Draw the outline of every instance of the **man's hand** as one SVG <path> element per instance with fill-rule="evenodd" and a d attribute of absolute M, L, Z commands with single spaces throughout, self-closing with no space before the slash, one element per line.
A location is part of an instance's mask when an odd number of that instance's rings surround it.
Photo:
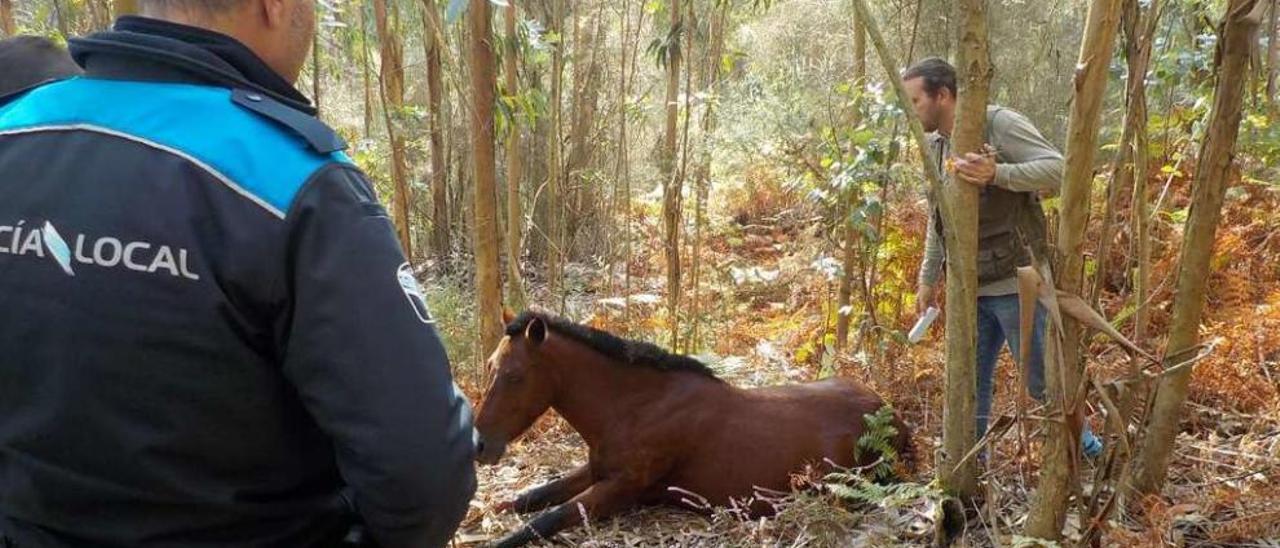
<path fill-rule="evenodd" d="M 921 284 L 918 288 L 916 296 L 916 305 L 917 313 L 922 315 L 931 306 L 936 306 L 936 285 Z"/>
<path fill-rule="evenodd" d="M 995 150 L 988 144 L 982 146 L 981 153 L 966 153 L 963 158 L 958 157 L 954 159 L 953 163 L 956 174 L 960 180 L 979 186 L 985 186 L 994 182 L 996 173 Z"/>

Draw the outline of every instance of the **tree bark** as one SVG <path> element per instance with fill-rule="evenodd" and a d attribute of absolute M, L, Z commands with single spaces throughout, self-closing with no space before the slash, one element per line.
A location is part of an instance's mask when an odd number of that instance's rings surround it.
<path fill-rule="evenodd" d="M 1139 50 L 1143 62 L 1142 71 L 1144 78 L 1136 84 L 1137 88 L 1131 88 L 1131 107 L 1134 111 L 1133 147 L 1134 151 L 1134 183 L 1131 209 L 1132 233 L 1135 251 L 1134 287 L 1135 301 L 1133 341 L 1138 344 L 1145 336 L 1150 307 L 1147 302 L 1149 290 L 1149 273 L 1151 258 L 1151 246 L 1149 234 L 1150 210 L 1147 194 L 1147 183 L 1150 176 L 1150 169 L 1147 100 L 1145 94 L 1145 73 L 1149 64 L 1159 20 L 1163 12 L 1161 3 L 1154 0 L 1148 10 Z"/>
<path fill-rule="evenodd" d="M 506 143 L 507 238 L 509 305 L 518 310 L 524 308 L 526 300 L 520 270 L 520 264 L 523 218 L 520 194 L 520 188 L 522 179 L 521 150 L 521 113 L 513 112 Z M 516 27 L 517 14 L 514 0 L 508 0 L 505 23 L 506 38 L 505 73 L 506 94 L 513 97 L 519 96 L 518 81 L 518 62 L 519 48 Z"/>
<path fill-rule="evenodd" d="M 562 159 L 562 105 L 561 101 L 564 64 L 564 43 L 563 36 L 564 0 L 552 0 L 553 10 L 550 31 L 559 34 L 561 38 L 559 43 L 555 44 L 552 54 L 551 92 L 548 99 L 550 103 L 547 170 L 548 174 L 547 195 L 547 225 L 546 229 L 548 282 L 550 297 L 554 302 L 560 303 L 562 294 L 563 254 L 561 232 L 561 192 L 563 172 Z"/>
<path fill-rule="evenodd" d="M 1276 105 L 1276 84 L 1277 78 L 1280 74 L 1280 45 L 1277 41 L 1277 28 L 1280 17 L 1280 0 L 1273 0 L 1267 28 L 1268 39 L 1267 72 L 1266 89 L 1268 109 L 1274 113 Z"/>
<path fill-rule="evenodd" d="M 978 489 L 976 460 L 961 465 L 961 460 L 975 443 L 976 389 L 976 345 L 978 187 L 953 179 L 940 196 L 955 214 L 949 222 L 952 230 L 946 231 L 946 351 L 947 357 L 943 439 L 944 457 L 940 477 L 946 490 L 963 498 L 976 497 Z M 952 154 L 956 156 L 979 152 L 984 144 L 987 105 L 992 68 L 988 46 L 987 8 L 986 0 L 964 0 L 957 5 L 959 26 L 957 76 L 958 92 L 955 123 L 952 135 Z"/>
<path fill-rule="evenodd" d="M 360 54 L 362 67 L 364 103 L 363 134 L 366 139 L 372 138 L 373 110 L 370 69 L 370 60 L 368 50 L 368 36 L 364 5 L 363 0 L 355 0 L 353 9 L 357 12 L 360 31 Z"/>
<path fill-rule="evenodd" d="M 1138 29 L 1140 10 L 1137 0 L 1123 0 L 1121 24 L 1125 37 L 1125 46 L 1128 75 L 1125 100 L 1126 108 L 1125 119 L 1107 187 L 1105 207 L 1101 223 L 1096 265 L 1090 296 L 1091 305 L 1096 309 L 1108 279 L 1112 241 L 1117 231 L 1118 204 L 1122 190 L 1133 186 L 1135 172 L 1133 139 L 1137 121 L 1137 107 L 1135 100 L 1136 86 L 1143 89 L 1146 67 L 1141 58 L 1140 36 Z"/>
<path fill-rule="evenodd" d="M 670 12 L 670 33 L 668 37 L 666 62 L 667 74 L 665 100 L 665 122 L 663 155 L 660 170 L 664 186 L 662 213 L 664 224 L 664 252 L 667 269 L 668 311 L 671 327 L 671 347 L 676 347 L 678 342 L 679 306 L 681 285 L 681 272 L 679 243 L 681 195 L 682 183 L 679 179 L 680 174 L 676 169 L 678 130 L 677 126 L 680 65 L 682 56 L 680 38 L 683 33 L 681 12 L 678 0 L 672 0 L 667 7 Z"/>
<path fill-rule="evenodd" d="M 602 188 L 598 185 L 590 184 L 586 170 L 592 166 L 599 146 L 596 130 L 596 119 L 602 80 L 600 55 L 605 49 L 606 32 L 604 26 L 603 6 L 598 6 L 595 14 L 584 18 L 578 15 L 587 10 L 588 4 L 583 2 L 575 11 L 574 23 L 576 40 L 573 45 L 573 80 L 571 97 L 572 111 L 568 137 L 569 149 L 565 164 L 565 176 L 569 198 L 565 202 L 571 205 L 564 218 L 564 231 L 567 247 L 571 247 L 584 222 L 589 222 L 597 216 L 592 210 L 599 201 Z"/>
<path fill-rule="evenodd" d="M 846 204 L 843 231 L 844 252 L 842 276 L 837 296 L 836 350 L 841 350 L 846 346 L 852 315 L 852 292 L 854 280 L 854 271 L 859 253 L 859 246 L 854 243 L 859 239 L 856 228 L 851 221 L 852 208 L 856 207 L 855 200 L 848 198 Z M 855 117 L 851 124 L 856 127 L 859 122 L 861 103 L 860 95 L 866 88 L 866 34 L 863 29 L 864 25 L 855 11 L 853 28 L 854 40 L 854 88 L 859 97 L 855 104 Z M 868 307 L 875 305 L 872 303 L 863 303 Z"/>
<path fill-rule="evenodd" d="M 471 70 L 470 75 L 473 109 L 470 126 L 475 183 L 473 238 L 475 253 L 479 325 L 480 359 L 484 359 L 495 350 L 503 332 L 502 318 L 501 275 L 499 260 L 499 231 L 497 207 L 495 124 L 494 115 L 496 86 L 495 59 L 492 42 L 490 0 L 470 0 L 468 15 Z"/>
<path fill-rule="evenodd" d="M 321 93 L 322 69 L 320 61 L 321 30 L 325 27 L 318 25 L 314 32 L 311 48 L 312 78 L 313 95 L 312 99 L 313 105 L 317 112 L 315 117 L 320 118 L 321 102 Z"/>
<path fill-rule="evenodd" d="M 408 170 L 404 138 L 395 126 L 395 121 L 403 104 L 404 94 L 402 51 L 394 8 L 389 14 L 386 0 L 374 0 L 375 16 L 380 46 L 380 76 L 384 115 L 390 140 L 392 157 L 391 168 L 394 187 L 393 208 L 396 231 L 407 259 L 413 261 L 409 214 L 410 192 L 408 184 Z"/>
<path fill-rule="evenodd" d="M 423 7 L 427 25 L 425 38 L 428 86 L 428 118 L 432 187 L 432 251 L 438 263 L 443 264 L 447 262 L 451 248 L 448 174 L 446 162 L 444 133 L 445 127 L 444 117 L 445 111 L 442 78 L 443 73 L 441 55 L 444 44 L 444 36 L 438 8 L 434 0 L 423 0 Z"/>
<path fill-rule="evenodd" d="M 623 320 L 624 325 L 629 324 L 630 300 L 630 263 L 632 258 L 631 239 L 631 196 L 628 165 L 627 125 L 628 121 L 628 45 L 631 24 L 630 15 L 630 0 L 622 0 L 621 11 L 621 19 L 619 77 L 617 105 L 618 119 L 618 144 L 617 161 L 615 170 L 616 184 L 621 186 L 618 202 L 623 218 L 622 234 L 623 242 Z M 610 282 L 612 288 L 614 272 L 609 270 Z"/>
<path fill-rule="evenodd" d="M 630 160 L 627 129 L 628 125 L 628 108 L 631 85 L 635 77 L 641 27 L 644 19 L 644 2 L 638 2 L 639 8 L 636 20 L 633 25 L 628 15 L 630 4 L 628 0 L 624 0 L 623 6 L 624 18 L 621 46 L 622 60 L 620 72 L 619 123 L 619 166 L 623 187 L 622 203 L 624 219 L 623 231 L 624 245 L 623 275 L 624 279 L 624 308 L 623 312 L 624 326 L 630 326 L 631 274 L 630 267 L 633 257 L 632 215 L 633 216 L 631 183 Z M 635 29 L 633 43 L 629 33 L 631 28 Z"/>
<path fill-rule="evenodd" d="M 68 19 L 70 15 L 62 4 L 62 0 L 52 0 L 52 2 L 55 14 L 56 24 L 60 34 L 65 39 L 71 37 Z"/>
<path fill-rule="evenodd" d="M 1198 342 L 1198 333 L 1205 301 L 1206 285 L 1211 273 L 1210 262 L 1225 193 L 1230 181 L 1234 148 L 1238 137 L 1250 52 L 1266 4 L 1258 0 L 1230 0 L 1221 29 L 1216 58 L 1217 74 L 1213 103 L 1193 183 L 1193 194 L 1184 237 L 1173 306 L 1172 321 L 1165 354 L 1166 366 L 1183 361 Z M 1185 368 L 1160 379 L 1136 459 L 1132 462 L 1125 486 L 1135 494 L 1150 494 L 1159 492 L 1165 480 L 1170 455 L 1179 430 L 1179 417 L 1192 372 L 1191 368 Z"/>
<path fill-rule="evenodd" d="M 1090 5 L 1075 75 L 1069 122 L 1057 242 L 1060 257 L 1056 270 L 1056 288 L 1074 294 L 1082 294 L 1084 267 L 1083 238 L 1087 224 L 1099 122 L 1108 73 L 1123 0 L 1094 0 Z M 1083 369 L 1083 331 L 1076 321 L 1063 317 L 1061 359 L 1046 359 L 1046 399 L 1051 413 L 1045 431 L 1044 462 L 1026 525 L 1026 536 L 1053 540 L 1059 538 L 1066 518 L 1067 501 L 1075 486 L 1082 421 L 1081 402 L 1075 400 Z M 1057 334 L 1049 334 L 1048 339 L 1055 339 Z"/>
<path fill-rule="evenodd" d="M 0 0 L 0 32 L 2 32 L 4 37 L 11 37 L 16 35 L 16 24 L 13 12 L 13 0 Z"/>
<path fill-rule="evenodd" d="M 111 24 L 111 6 L 109 0 L 86 0 L 85 5 L 89 12 L 90 16 L 92 31 L 101 31 L 108 30 Z M 0 15 L 0 19 L 4 18 Z"/>
<path fill-rule="evenodd" d="M 716 127 L 716 99 L 705 102 L 701 129 L 702 133 L 696 179 L 695 228 L 691 270 L 692 288 L 690 315 L 692 322 L 692 331 L 688 347 L 690 354 L 700 351 L 701 317 L 700 289 L 702 266 L 701 254 L 707 204 L 711 183 L 710 177 L 711 169 L 710 138 Z M 712 12 L 709 22 L 709 43 L 703 68 L 703 86 L 709 96 L 716 97 L 721 74 L 720 61 L 722 54 L 730 4 L 722 3 Z"/>
<path fill-rule="evenodd" d="M 685 114 L 681 133 L 682 145 L 680 155 L 680 164 L 673 182 L 673 193 L 675 197 L 675 206 L 670 210 L 675 214 L 674 236 L 672 242 L 678 251 L 675 257 L 677 266 L 674 290 L 673 311 L 679 311 L 679 304 L 683 297 L 683 267 L 680 263 L 681 258 L 679 251 L 684 230 L 683 213 L 683 186 L 688 173 L 690 150 L 690 126 L 692 118 L 693 74 L 694 70 L 693 37 L 697 22 L 692 0 L 685 3 L 686 14 L 683 25 L 689 27 L 687 32 L 679 33 L 684 42 L 681 54 L 685 58 L 684 109 Z M 673 313 L 671 325 L 671 350 L 681 352 L 681 344 L 687 343 L 679 338 L 678 333 L 679 322 L 678 313 Z"/>
<path fill-rule="evenodd" d="M 114 17 L 118 18 L 124 15 L 135 15 L 139 13 L 138 0 L 113 0 L 113 11 Z"/>

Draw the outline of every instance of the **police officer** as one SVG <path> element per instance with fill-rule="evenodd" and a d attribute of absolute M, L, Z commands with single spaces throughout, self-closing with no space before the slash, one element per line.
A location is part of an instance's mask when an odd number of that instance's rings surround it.
<path fill-rule="evenodd" d="M 316 119 L 308 101 L 292 86 L 307 56 L 315 26 L 313 0 L 141 0 L 144 17 L 122 17 L 111 30 L 70 42 L 71 54 L 86 73 L 0 99 L 0 531 L 6 543 L 21 547 L 110 546 L 329 546 L 343 541 L 355 520 L 383 547 L 441 546 L 450 539 L 475 489 L 470 408 L 453 383 L 443 346 L 385 212 L 334 132 Z"/>

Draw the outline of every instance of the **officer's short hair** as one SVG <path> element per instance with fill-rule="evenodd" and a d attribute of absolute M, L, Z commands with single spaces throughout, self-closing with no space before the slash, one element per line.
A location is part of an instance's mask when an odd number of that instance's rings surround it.
<path fill-rule="evenodd" d="M 242 4 L 244 0 L 140 0 L 144 13 L 163 13 L 171 9 L 194 9 L 201 12 L 210 13 L 220 13 Z"/>
<path fill-rule="evenodd" d="M 956 70 L 950 63 L 938 57 L 930 57 L 921 60 L 910 66 L 902 75 L 903 81 L 919 78 L 923 78 L 923 88 L 930 97 L 936 97 L 941 89 L 949 89 L 953 98 L 957 96 Z"/>
<path fill-rule="evenodd" d="M 47 81 L 65 78 L 79 74 L 81 70 L 72 60 L 67 51 L 51 40 L 40 36 L 27 36 L 23 35 L 0 40 L 0 80 L 0 98 Z"/>

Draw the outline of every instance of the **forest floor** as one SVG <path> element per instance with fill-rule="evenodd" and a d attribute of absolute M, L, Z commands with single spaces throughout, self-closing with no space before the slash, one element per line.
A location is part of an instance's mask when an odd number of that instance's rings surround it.
<path fill-rule="evenodd" d="M 893 403 L 912 426 L 920 464 L 910 488 L 870 503 L 849 502 L 821 489 L 808 489 L 772 501 L 779 513 L 768 519 L 746 520 L 727 508 L 706 516 L 670 508 L 642 509 L 562 533 L 554 542 L 576 546 L 889 546 L 930 544 L 936 514 L 931 486 L 933 453 L 941 442 L 943 344 L 940 325 L 919 345 L 907 345 L 901 336 L 914 320 L 910 294 L 880 300 L 878 323 L 887 334 L 880 343 L 840 353 L 824 352 L 824 334 L 831 332 L 835 282 L 829 270 L 831 242 L 800 199 L 763 195 L 757 188 L 744 197 L 726 193 L 709 211 L 699 301 L 706 304 L 703 341 L 697 353 L 733 385 L 748 387 L 816 379 L 825 370 L 862 379 Z M 1280 546 L 1280 259 L 1280 188 L 1246 180 L 1234 190 L 1224 211 L 1203 335 L 1216 341 L 1214 353 L 1197 365 L 1163 496 L 1133 504 L 1129 511 L 1092 525 L 1102 529 L 1101 546 Z M 525 518 L 491 508 L 586 461 L 586 446 L 567 424 L 551 413 L 511 447 L 501 464 L 479 469 L 480 484 L 472 510 L 454 541 L 463 547 L 491 541 L 518 527 Z M 630 265 L 632 277 L 630 324 L 621 321 L 621 276 L 607 276 L 600 265 L 570 265 L 567 286 L 577 288 L 568 301 L 573 318 L 665 345 L 669 325 L 663 309 L 665 292 L 656 204 L 649 204 L 636 232 L 638 251 Z M 996 441 L 983 478 L 984 506 L 970 515 L 967 533 L 957 546 L 1017 546 L 1038 473 L 1039 423 L 1027 418 Z M 885 220 L 898 230 L 897 249 L 882 250 L 885 282 L 912 288 L 924 224 L 923 205 L 908 199 Z M 1155 226 L 1152 333 L 1167 329 L 1180 227 L 1176 214 Z M 1096 338 L 1089 372 L 1103 381 L 1118 378 L 1129 366 L 1122 352 Z M 1006 353 L 998 370 L 997 413 L 1026 416 L 1015 409 L 1016 372 Z M 1102 309 L 1111 317 L 1126 314 L 1124 299 L 1109 292 L 1102 297 Z M 1172 181 L 1168 209 L 1186 206 L 1186 181 Z M 1086 527 L 1073 511 L 1063 545 L 1074 545 Z M 1090 494 L 1100 462 L 1083 462 L 1084 494 Z M 477 403 L 483 388 L 468 376 L 459 381 Z M 1159 354 L 1161 338 L 1141 345 Z M 1101 412 L 1090 417 L 1096 431 L 1103 428 Z M 534 280 L 529 288 L 536 301 L 543 290 Z"/>

